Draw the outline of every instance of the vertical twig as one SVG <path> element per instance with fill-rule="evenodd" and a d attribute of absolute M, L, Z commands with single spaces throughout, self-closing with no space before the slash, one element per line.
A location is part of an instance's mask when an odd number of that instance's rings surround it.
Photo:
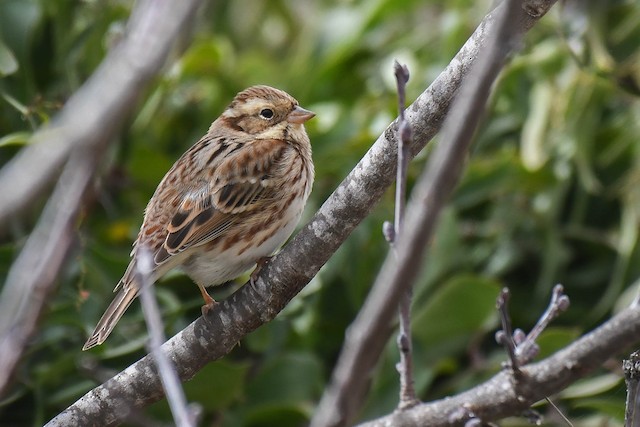
<path fill-rule="evenodd" d="M 137 268 L 140 286 L 140 298 L 149 335 L 148 351 L 153 356 L 175 422 L 177 427 L 195 427 L 200 411 L 196 404 L 189 407 L 179 378 L 170 360 L 162 348 L 162 344 L 165 342 L 164 329 L 159 309 L 154 295 L 151 289 L 152 285 L 151 276 L 153 262 L 152 257 L 147 248 L 142 247 L 138 254 Z"/>
<path fill-rule="evenodd" d="M 508 356 L 509 356 L 511 369 L 517 374 L 519 373 L 519 364 L 516 355 L 516 347 L 517 345 L 514 339 L 514 335 L 511 321 L 508 309 L 508 303 L 510 296 L 510 292 L 508 288 L 503 288 L 498 296 L 496 305 L 501 319 L 502 330 L 497 331 L 496 336 L 496 341 L 500 344 L 504 346 Z"/>
<path fill-rule="evenodd" d="M 640 352 L 636 351 L 630 355 L 629 359 L 623 361 L 623 369 L 627 390 L 627 397 L 625 411 L 625 427 L 636 427 L 640 426 L 640 397 Z"/>
<path fill-rule="evenodd" d="M 397 163 L 397 169 L 395 199 L 394 226 L 393 240 L 390 242 L 395 251 L 395 247 L 397 240 L 401 234 L 404 219 L 406 192 L 407 171 L 410 155 L 409 151 L 412 141 L 412 130 L 405 118 L 406 86 L 410 75 L 406 66 L 394 61 L 394 73 L 396 78 L 398 97 L 398 109 L 399 113 Z M 405 408 L 415 405 L 417 401 L 414 385 L 413 371 L 411 327 L 411 308 L 413 289 L 411 285 L 400 300 L 399 309 L 399 331 L 397 342 L 400 354 L 400 361 L 397 367 L 400 377 L 399 408 Z"/>

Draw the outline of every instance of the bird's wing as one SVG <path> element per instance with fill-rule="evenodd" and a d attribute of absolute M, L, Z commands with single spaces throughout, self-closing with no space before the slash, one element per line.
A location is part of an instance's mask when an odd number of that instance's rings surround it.
<path fill-rule="evenodd" d="M 155 263 L 160 264 L 172 256 L 189 248 L 207 243 L 225 237 L 236 223 L 243 220 L 251 212 L 275 200 L 276 195 L 280 189 L 281 181 L 275 177 L 281 176 L 285 167 L 283 162 L 288 145 L 284 141 L 270 139 L 253 141 L 239 147 L 230 145 L 226 156 L 221 156 L 221 160 L 212 171 L 211 177 L 203 186 L 186 194 L 166 226 L 167 236 L 163 244 L 155 254 Z"/>

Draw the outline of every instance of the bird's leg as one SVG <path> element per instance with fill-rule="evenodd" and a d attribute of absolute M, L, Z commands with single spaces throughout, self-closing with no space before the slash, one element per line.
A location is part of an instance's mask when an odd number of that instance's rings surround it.
<path fill-rule="evenodd" d="M 267 257 L 262 257 L 256 261 L 256 266 L 250 276 L 250 284 L 255 290 L 255 283 L 262 268 L 269 262 L 272 257 L 273 256 L 265 256 Z"/>
<path fill-rule="evenodd" d="M 207 315 L 211 309 L 217 305 L 217 303 L 208 293 L 204 286 L 200 284 L 198 284 L 201 293 L 205 303 L 201 308 L 203 317 Z"/>

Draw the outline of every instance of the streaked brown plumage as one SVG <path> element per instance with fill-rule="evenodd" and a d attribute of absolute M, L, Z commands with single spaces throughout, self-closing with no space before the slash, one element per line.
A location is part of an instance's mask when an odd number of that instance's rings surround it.
<path fill-rule="evenodd" d="M 147 206 L 143 223 L 131 254 L 132 260 L 114 291 L 116 295 L 83 348 L 85 350 L 104 342 L 124 312 L 138 294 L 139 285 L 136 281 L 136 265 L 139 249 L 146 246 L 154 256 L 154 267 L 151 279 L 155 281 L 173 268 L 180 268 L 193 279 L 200 288 L 207 308 L 214 303 L 204 287 L 220 284 L 237 277 L 250 268 L 260 259 L 273 253 L 289 236 L 298 222 L 311 189 L 314 177 L 310 143 L 303 124 L 315 114 L 300 107 L 297 101 L 285 92 L 266 86 L 253 86 L 239 93 L 225 111 L 211 126 L 206 134 L 180 158 L 163 178 Z"/>

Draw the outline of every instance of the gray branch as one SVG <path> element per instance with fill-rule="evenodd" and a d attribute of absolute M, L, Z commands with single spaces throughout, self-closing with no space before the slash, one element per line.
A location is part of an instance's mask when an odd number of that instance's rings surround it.
<path fill-rule="evenodd" d="M 370 211 L 393 181 L 396 172 L 397 122 L 393 122 L 364 157 L 323 205 L 314 217 L 287 246 L 262 269 L 253 286 L 245 286 L 214 308 L 207 317 L 198 319 L 163 345 L 165 352 L 174 362 L 179 376 L 183 381 L 191 378 L 209 362 L 223 357 L 246 335 L 261 325 L 273 319 L 285 306 L 311 279 Z M 115 425 L 123 419 L 130 404 L 140 409 L 158 400 L 164 395 L 155 366 L 150 357 L 145 357 L 108 381 L 92 390 L 46 425 L 50 426 L 83 425 Z M 494 19 L 489 15 L 449 65 L 433 83 L 407 110 L 407 119 L 414 132 L 414 141 L 410 155 L 416 155 L 439 130 L 462 80 L 476 60 L 485 43 L 484 33 Z M 527 0 L 523 4 L 528 12 L 520 17 L 519 27 L 522 32 L 530 29 L 549 9 L 555 1 Z"/>
<path fill-rule="evenodd" d="M 409 427 L 428 426 L 432 427 L 457 426 L 464 426 L 467 420 L 457 414 L 465 414 L 461 409 L 470 409 L 477 418 L 485 422 L 515 415 L 523 412 L 533 404 L 564 389 L 578 378 L 583 377 L 600 366 L 614 354 L 621 352 L 627 346 L 632 346 L 640 341 L 640 310 L 630 307 L 575 342 L 540 362 L 520 368 L 521 376 L 516 380 L 511 369 L 506 369 L 487 381 L 461 394 L 433 402 L 421 404 L 405 411 L 400 411 L 372 421 L 361 424 L 359 427 Z"/>
<path fill-rule="evenodd" d="M 149 340 L 147 345 L 148 351 L 155 359 L 156 365 L 160 374 L 160 378 L 175 422 L 177 427 L 195 427 L 197 423 L 197 418 L 202 409 L 194 406 L 190 408 L 178 377 L 172 363 L 164 352 L 162 345 L 165 341 L 164 327 L 153 287 L 152 275 L 153 256 L 147 247 L 141 246 L 138 257 L 137 272 L 141 286 L 139 298 L 143 309 L 143 313 L 149 334 Z"/>

